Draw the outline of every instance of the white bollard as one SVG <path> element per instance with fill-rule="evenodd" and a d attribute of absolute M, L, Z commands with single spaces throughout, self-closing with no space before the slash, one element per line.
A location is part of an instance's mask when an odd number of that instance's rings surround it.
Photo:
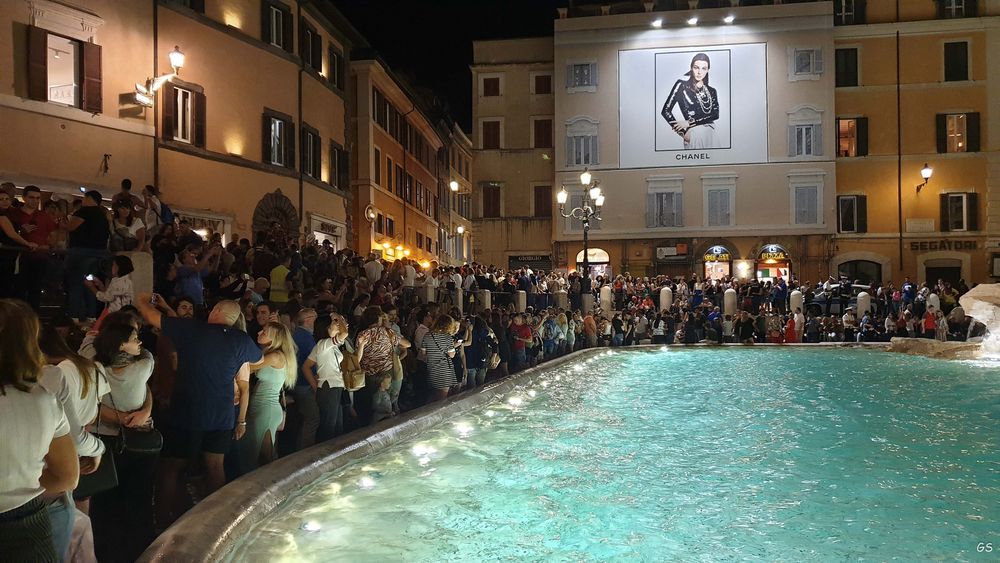
<path fill-rule="evenodd" d="M 857 308 L 856 315 L 859 319 L 869 312 L 870 312 L 871 308 L 871 296 L 866 292 L 860 292 L 857 297 Z"/>
<path fill-rule="evenodd" d="M 590 293 L 586 293 L 581 296 L 581 312 L 585 315 L 589 313 L 593 310 L 594 306 L 594 296 Z"/>
<path fill-rule="evenodd" d="M 117 254 L 129 257 L 133 264 L 134 269 L 130 276 L 132 282 L 134 294 L 153 292 L 154 267 L 152 258 L 152 254 L 145 252 L 118 252 Z"/>
<path fill-rule="evenodd" d="M 794 314 L 797 308 L 802 310 L 803 314 L 805 313 L 804 306 L 804 297 L 800 290 L 793 290 L 790 294 L 790 306 L 789 313 Z"/>
<path fill-rule="evenodd" d="M 928 295 L 926 302 L 926 306 L 929 310 L 932 306 L 935 311 L 941 310 L 940 305 L 940 298 L 936 293 L 932 293 Z"/>
<path fill-rule="evenodd" d="M 464 314 L 464 291 L 461 287 L 455 288 L 455 302 L 453 305 L 458 308 L 460 313 Z"/>
<path fill-rule="evenodd" d="M 486 311 L 492 308 L 492 299 L 490 290 L 480 290 L 477 295 L 477 299 L 479 300 L 479 311 Z"/>
<path fill-rule="evenodd" d="M 417 288 L 417 294 L 422 303 L 428 303 L 437 301 L 437 289 L 436 287 L 424 285 Z"/>
<path fill-rule="evenodd" d="M 731 315 L 735 316 L 737 313 L 737 304 L 738 302 L 736 289 L 730 288 L 724 292 L 724 305 L 723 310 L 725 315 Z"/>
<path fill-rule="evenodd" d="M 569 308 L 568 293 L 564 290 L 559 290 L 554 293 L 554 303 L 556 307 L 564 310 Z"/>
<path fill-rule="evenodd" d="M 526 307 L 526 292 L 523 290 L 519 290 L 515 292 L 514 297 L 515 308 L 517 312 L 525 313 Z"/>
<path fill-rule="evenodd" d="M 613 311 L 612 287 L 606 285 L 600 288 L 600 306 L 603 311 L 608 312 Z"/>
<path fill-rule="evenodd" d="M 659 308 L 661 311 L 665 310 L 669 310 L 672 305 L 672 290 L 668 287 L 664 287 L 660 290 L 660 294 Z"/>

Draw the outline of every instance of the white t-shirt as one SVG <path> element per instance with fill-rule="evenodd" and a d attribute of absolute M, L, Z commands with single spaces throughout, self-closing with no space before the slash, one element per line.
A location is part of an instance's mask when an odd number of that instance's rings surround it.
<path fill-rule="evenodd" d="M 56 366 L 45 366 L 38 383 L 55 396 L 61 405 L 66 416 L 79 456 L 90 457 L 101 455 L 105 450 L 104 443 L 93 434 L 87 431 L 87 425 L 94 422 L 98 413 L 97 399 L 108 392 L 108 385 L 104 377 L 95 377 L 93 373 L 88 375 L 92 380 L 96 379 L 97 385 L 90 384 L 86 397 L 81 397 L 82 387 L 82 377 L 75 364 L 69 360 L 65 360 Z"/>
<path fill-rule="evenodd" d="M 39 481 L 45 465 L 44 459 L 54 438 L 65 436 L 70 433 L 70 428 L 66 417 L 56 398 L 39 385 L 34 385 L 29 392 L 23 392 L 7 385 L 0 397 L 0 445 L 0 512 L 4 512 L 23 506 L 44 492 Z"/>
<path fill-rule="evenodd" d="M 416 277 L 416 272 L 414 267 L 407 263 L 404 267 L 403 285 L 406 287 L 412 287 L 415 285 Z"/>
<path fill-rule="evenodd" d="M 147 396 L 147 384 L 152 374 L 154 367 L 154 359 L 148 350 L 142 350 L 141 354 L 130 364 L 117 373 L 112 368 L 105 366 L 104 372 L 110 386 L 110 393 L 102 397 L 102 404 L 122 412 L 131 412 L 142 408 Z M 114 436 L 119 434 L 119 426 L 117 422 L 101 422 L 98 432 L 102 435 Z"/>
<path fill-rule="evenodd" d="M 339 345 L 334 344 L 332 338 L 324 338 L 317 343 L 307 359 L 316 363 L 317 387 L 321 387 L 326 382 L 332 388 L 345 388 L 341 367 L 344 354 Z"/>
<path fill-rule="evenodd" d="M 366 277 L 371 285 L 373 284 L 381 279 L 384 267 L 379 260 L 372 260 L 365 263 L 363 267 Z"/>

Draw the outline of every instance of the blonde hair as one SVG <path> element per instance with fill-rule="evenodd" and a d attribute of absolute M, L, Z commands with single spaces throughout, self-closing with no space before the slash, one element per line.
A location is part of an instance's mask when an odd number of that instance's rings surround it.
<path fill-rule="evenodd" d="M 435 321 L 431 332 L 452 335 L 456 332 L 458 323 L 449 315 L 440 315 Z"/>
<path fill-rule="evenodd" d="M 271 342 L 263 352 L 265 356 L 271 353 L 279 353 L 284 359 L 285 380 L 284 384 L 286 388 L 294 388 L 298 376 L 297 355 L 296 356 L 297 349 L 289 329 L 282 323 L 275 321 L 269 321 L 264 327 L 264 329 L 270 337 Z"/>
<path fill-rule="evenodd" d="M 38 342 L 40 327 L 37 315 L 27 304 L 13 299 L 0 299 L 0 395 L 5 394 L 5 387 L 9 385 L 22 392 L 29 392 L 36 382 L 44 364 L 45 359 L 40 349 Z"/>

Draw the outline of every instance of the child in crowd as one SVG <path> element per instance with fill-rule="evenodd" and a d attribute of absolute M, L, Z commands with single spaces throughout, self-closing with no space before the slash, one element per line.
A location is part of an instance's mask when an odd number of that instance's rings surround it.
<path fill-rule="evenodd" d="M 391 399 L 389 394 L 389 390 L 391 383 L 391 372 L 379 374 L 377 382 L 378 387 L 372 397 L 372 423 L 377 422 L 391 417 L 393 413 Z"/>
<path fill-rule="evenodd" d="M 113 260 L 111 273 L 112 279 L 106 287 L 100 278 L 89 276 L 84 283 L 94 293 L 98 300 L 107 304 L 107 312 L 112 313 L 116 312 L 126 305 L 131 305 L 134 297 L 133 285 L 130 275 L 134 270 L 133 263 L 129 257 L 122 255 L 116 255 Z"/>

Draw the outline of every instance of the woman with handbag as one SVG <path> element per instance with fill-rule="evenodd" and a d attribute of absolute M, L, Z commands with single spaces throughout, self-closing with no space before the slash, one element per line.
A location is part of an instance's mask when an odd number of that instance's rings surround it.
<path fill-rule="evenodd" d="M 86 514 L 89 510 L 89 497 L 96 492 L 117 487 L 117 477 L 112 460 L 101 466 L 106 446 L 99 438 L 87 430 L 87 426 L 97 420 L 100 397 L 107 393 L 107 382 L 98 377 L 96 364 L 72 351 L 55 328 L 48 325 L 43 328 L 39 338 L 39 346 L 49 365 L 45 367 L 38 383 L 57 398 L 66 416 L 79 459 L 81 479 L 74 495 L 78 500 L 75 506 L 68 494 L 48 506 L 57 554 L 66 554 L 70 543 L 76 507 Z"/>
<path fill-rule="evenodd" d="M 455 373 L 452 360 L 457 355 L 456 344 L 453 338 L 459 328 L 459 324 L 451 317 L 447 315 L 441 315 L 436 320 L 430 332 L 423 338 L 421 351 L 426 358 L 426 362 L 428 369 L 428 382 L 430 389 L 429 402 L 435 402 L 447 398 L 450 388 L 455 385 Z"/>
<path fill-rule="evenodd" d="M 98 434 L 112 456 L 118 477 L 118 487 L 95 495 L 91 502 L 91 516 L 94 529 L 95 551 L 100 561 L 117 554 L 129 560 L 137 558 L 153 539 L 152 502 L 152 483 L 162 438 L 152 425 L 152 393 L 148 385 L 154 368 L 153 356 L 140 345 L 137 319 L 129 313 L 121 312 L 106 316 L 92 344 L 99 371 L 107 379 L 110 391 L 101 401 Z"/>
<path fill-rule="evenodd" d="M 465 389 L 472 389 L 485 383 L 487 371 L 492 367 L 492 361 L 498 347 L 495 337 L 482 316 L 477 315 L 472 319 L 471 344 L 465 351 L 466 357 L 467 379 L 465 383 Z"/>
<path fill-rule="evenodd" d="M 263 347 L 264 357 L 262 365 L 257 367 L 257 381 L 251 392 L 246 421 L 238 421 L 238 424 L 246 423 L 246 435 L 239 441 L 242 472 L 248 472 L 277 458 L 277 453 L 274 446 L 279 428 L 283 421 L 284 414 L 281 402 L 281 388 L 293 389 L 298 375 L 296 348 L 290 332 L 284 324 L 273 320 L 266 323 L 257 337 L 258 344 Z"/>
<path fill-rule="evenodd" d="M 55 397 L 37 383 L 44 366 L 44 357 L 38 345 L 39 323 L 35 312 L 24 302 L 0 299 L 0 426 L 3 430 L 0 434 L 0 558 L 7 561 L 54 561 L 60 559 L 53 542 L 53 532 L 47 505 L 62 498 L 77 485 L 80 466 L 67 418 Z"/>
<path fill-rule="evenodd" d="M 328 336 L 317 343 L 303 364 L 304 376 L 315 394 L 319 412 L 319 424 L 316 440 L 324 441 L 342 434 L 344 430 L 342 396 L 345 389 L 344 376 L 341 367 L 344 357 L 343 348 L 347 342 L 349 324 L 343 316 L 335 313 L 330 316 L 331 322 L 327 332 Z"/>
<path fill-rule="evenodd" d="M 354 393 L 353 401 L 362 425 L 371 423 L 372 401 L 381 381 L 380 374 L 387 373 L 391 379 L 393 372 L 393 351 L 397 348 L 410 348 L 409 341 L 398 336 L 387 324 L 387 317 L 380 307 L 370 306 L 365 309 L 362 315 L 358 333 L 356 337 L 356 354 L 361 368 L 365 373 L 365 385 Z"/>

